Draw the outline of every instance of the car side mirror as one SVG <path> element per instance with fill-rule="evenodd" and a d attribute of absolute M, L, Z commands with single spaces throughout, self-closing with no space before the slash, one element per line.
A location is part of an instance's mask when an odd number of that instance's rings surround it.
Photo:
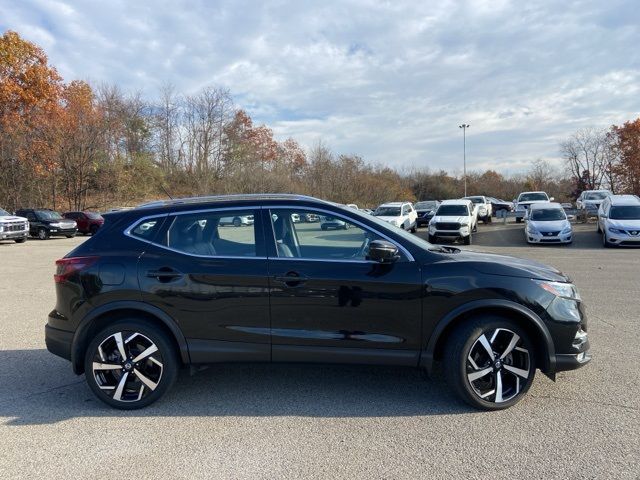
<path fill-rule="evenodd" d="M 514 198 L 512 201 L 512 203 L 515 203 L 513 204 L 517 203 L 517 199 Z"/>
<path fill-rule="evenodd" d="M 398 250 L 397 246 L 390 242 L 382 240 L 373 240 L 369 246 L 368 259 L 381 263 L 392 263 L 399 259 Z"/>
<path fill-rule="evenodd" d="M 608 215 L 604 213 L 603 212 L 600 216 L 600 217 L 605 219 L 608 218 Z"/>

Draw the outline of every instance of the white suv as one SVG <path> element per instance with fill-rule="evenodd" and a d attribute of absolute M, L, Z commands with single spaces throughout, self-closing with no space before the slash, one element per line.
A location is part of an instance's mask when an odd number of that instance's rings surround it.
<path fill-rule="evenodd" d="M 593 211 L 594 215 L 597 212 L 604 199 L 605 199 L 613 194 L 607 190 L 584 190 L 580 195 L 576 201 L 576 209 L 581 210 Z"/>
<path fill-rule="evenodd" d="M 29 234 L 29 223 L 27 218 L 12 215 L 8 212 L 0 208 L 0 240 L 13 240 L 17 243 L 21 243 L 25 242 Z"/>
<path fill-rule="evenodd" d="M 533 192 L 524 192 L 520 193 L 517 199 L 514 199 L 514 206 L 516 223 L 520 223 L 523 219 L 527 211 L 532 204 L 553 202 L 554 198 L 548 196 L 546 192 L 540 191 Z"/>
<path fill-rule="evenodd" d="M 429 231 L 428 238 L 430 243 L 435 243 L 439 237 L 454 239 L 462 239 L 465 245 L 471 245 L 472 233 L 477 227 L 477 218 L 474 212 L 474 203 L 467 199 L 458 199 L 456 200 L 445 200 L 439 205 L 438 209 L 429 224 Z"/>
<path fill-rule="evenodd" d="M 611 195 L 603 201 L 598 211 L 598 220 L 597 231 L 602 234 L 603 244 L 606 247 L 619 246 L 640 246 L 640 200 L 637 196 L 631 195 Z"/>
<path fill-rule="evenodd" d="M 380 205 L 374 212 L 373 215 L 393 225 L 401 228 L 405 230 L 409 230 L 413 233 L 416 233 L 417 223 L 417 213 L 411 203 L 407 202 L 391 202 Z"/>

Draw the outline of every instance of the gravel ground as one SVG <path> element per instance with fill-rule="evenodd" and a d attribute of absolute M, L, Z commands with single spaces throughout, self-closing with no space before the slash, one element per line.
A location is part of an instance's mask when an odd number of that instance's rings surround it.
<path fill-rule="evenodd" d="M 603 250 L 592 225 L 578 225 L 573 246 L 525 246 L 521 225 L 481 225 L 472 248 L 531 258 L 555 265 L 571 275 L 588 306 L 593 362 L 581 370 L 559 374 L 556 384 L 539 373 L 527 398 L 506 412 L 476 413 L 457 401 L 440 378 L 424 380 L 417 370 L 400 368 L 275 365 L 218 365 L 191 376 L 185 372 L 166 399 L 140 412 L 113 411 L 95 399 L 81 377 L 73 376 L 69 363 L 46 352 L 43 331 L 46 315 L 54 305 L 53 262 L 84 239 L 55 239 L 22 244 L 0 243 L 0 433 L 0 478 L 309 478 L 640 478 L 640 376 L 637 369 L 636 332 L 640 302 L 640 250 Z"/>

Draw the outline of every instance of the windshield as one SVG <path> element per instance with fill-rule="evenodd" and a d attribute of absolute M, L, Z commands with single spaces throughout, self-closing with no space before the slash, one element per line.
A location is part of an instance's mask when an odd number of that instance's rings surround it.
<path fill-rule="evenodd" d="M 544 193 L 524 193 L 526 194 L 521 194 L 519 198 L 518 197 L 518 202 L 537 201 L 547 201 L 549 200 L 548 196 Z"/>
<path fill-rule="evenodd" d="M 436 205 L 436 201 L 425 201 L 423 202 L 419 202 L 414 205 L 415 210 L 424 210 L 435 209 Z"/>
<path fill-rule="evenodd" d="M 592 192 L 585 194 L 585 200 L 602 200 L 609 196 L 608 192 Z"/>
<path fill-rule="evenodd" d="M 551 208 L 547 209 L 536 209 L 531 211 L 531 220 L 536 221 L 549 221 L 566 220 L 566 215 L 563 209 L 556 208 Z"/>
<path fill-rule="evenodd" d="M 473 203 L 478 204 L 485 203 L 483 198 L 481 197 L 464 197 L 467 199 L 472 201 Z"/>
<path fill-rule="evenodd" d="M 611 207 L 610 212 L 609 218 L 617 220 L 640 220 L 640 205 L 630 205 L 626 206 L 615 206 Z"/>
<path fill-rule="evenodd" d="M 400 211 L 400 207 L 388 207 L 380 206 L 382 207 L 378 207 L 374 213 L 375 216 L 399 216 L 401 215 Z"/>
<path fill-rule="evenodd" d="M 37 211 L 36 213 L 37 217 L 43 220 L 59 220 L 63 218 L 59 213 L 52 211 L 44 210 L 42 211 Z"/>
<path fill-rule="evenodd" d="M 0 216 L 9 216 L 10 214 L 6 211 L 0 208 Z"/>
<path fill-rule="evenodd" d="M 91 219 L 101 219 L 102 217 L 101 215 L 93 212 L 84 212 L 87 217 Z"/>
<path fill-rule="evenodd" d="M 469 213 L 466 205 L 441 205 L 438 209 L 436 215 L 439 216 L 465 216 L 469 215 Z"/>

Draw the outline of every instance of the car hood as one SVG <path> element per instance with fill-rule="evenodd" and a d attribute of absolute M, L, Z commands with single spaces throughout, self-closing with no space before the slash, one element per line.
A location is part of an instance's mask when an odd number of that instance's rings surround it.
<path fill-rule="evenodd" d="M 640 230 L 640 219 L 636 220 L 623 220 L 609 219 L 607 223 L 609 227 L 627 230 Z"/>
<path fill-rule="evenodd" d="M 435 216 L 433 219 L 434 222 L 451 223 L 461 223 L 465 221 L 468 221 L 469 218 L 465 216 Z"/>
<path fill-rule="evenodd" d="M 547 265 L 526 259 L 502 255 L 466 250 L 461 250 L 460 252 L 451 255 L 451 258 L 457 261 L 468 262 L 472 268 L 484 274 L 527 278 L 551 281 L 568 282 L 570 281 L 568 277 L 555 268 Z"/>
<path fill-rule="evenodd" d="M 401 221 L 402 217 L 400 216 L 378 216 L 376 217 L 386 222 L 397 221 Z"/>
<path fill-rule="evenodd" d="M 543 232 L 551 232 L 560 231 L 567 227 L 565 226 L 570 226 L 570 222 L 566 220 L 546 221 L 531 221 L 531 220 L 527 223 L 537 230 Z"/>
<path fill-rule="evenodd" d="M 517 202 L 517 205 L 526 206 L 534 204 L 545 203 L 549 203 L 549 200 L 534 200 L 532 201 L 525 201 Z"/>
<path fill-rule="evenodd" d="M 26 218 L 17 216 L 0 216 L 0 223 L 6 223 L 20 221 L 26 222 L 27 220 Z"/>

